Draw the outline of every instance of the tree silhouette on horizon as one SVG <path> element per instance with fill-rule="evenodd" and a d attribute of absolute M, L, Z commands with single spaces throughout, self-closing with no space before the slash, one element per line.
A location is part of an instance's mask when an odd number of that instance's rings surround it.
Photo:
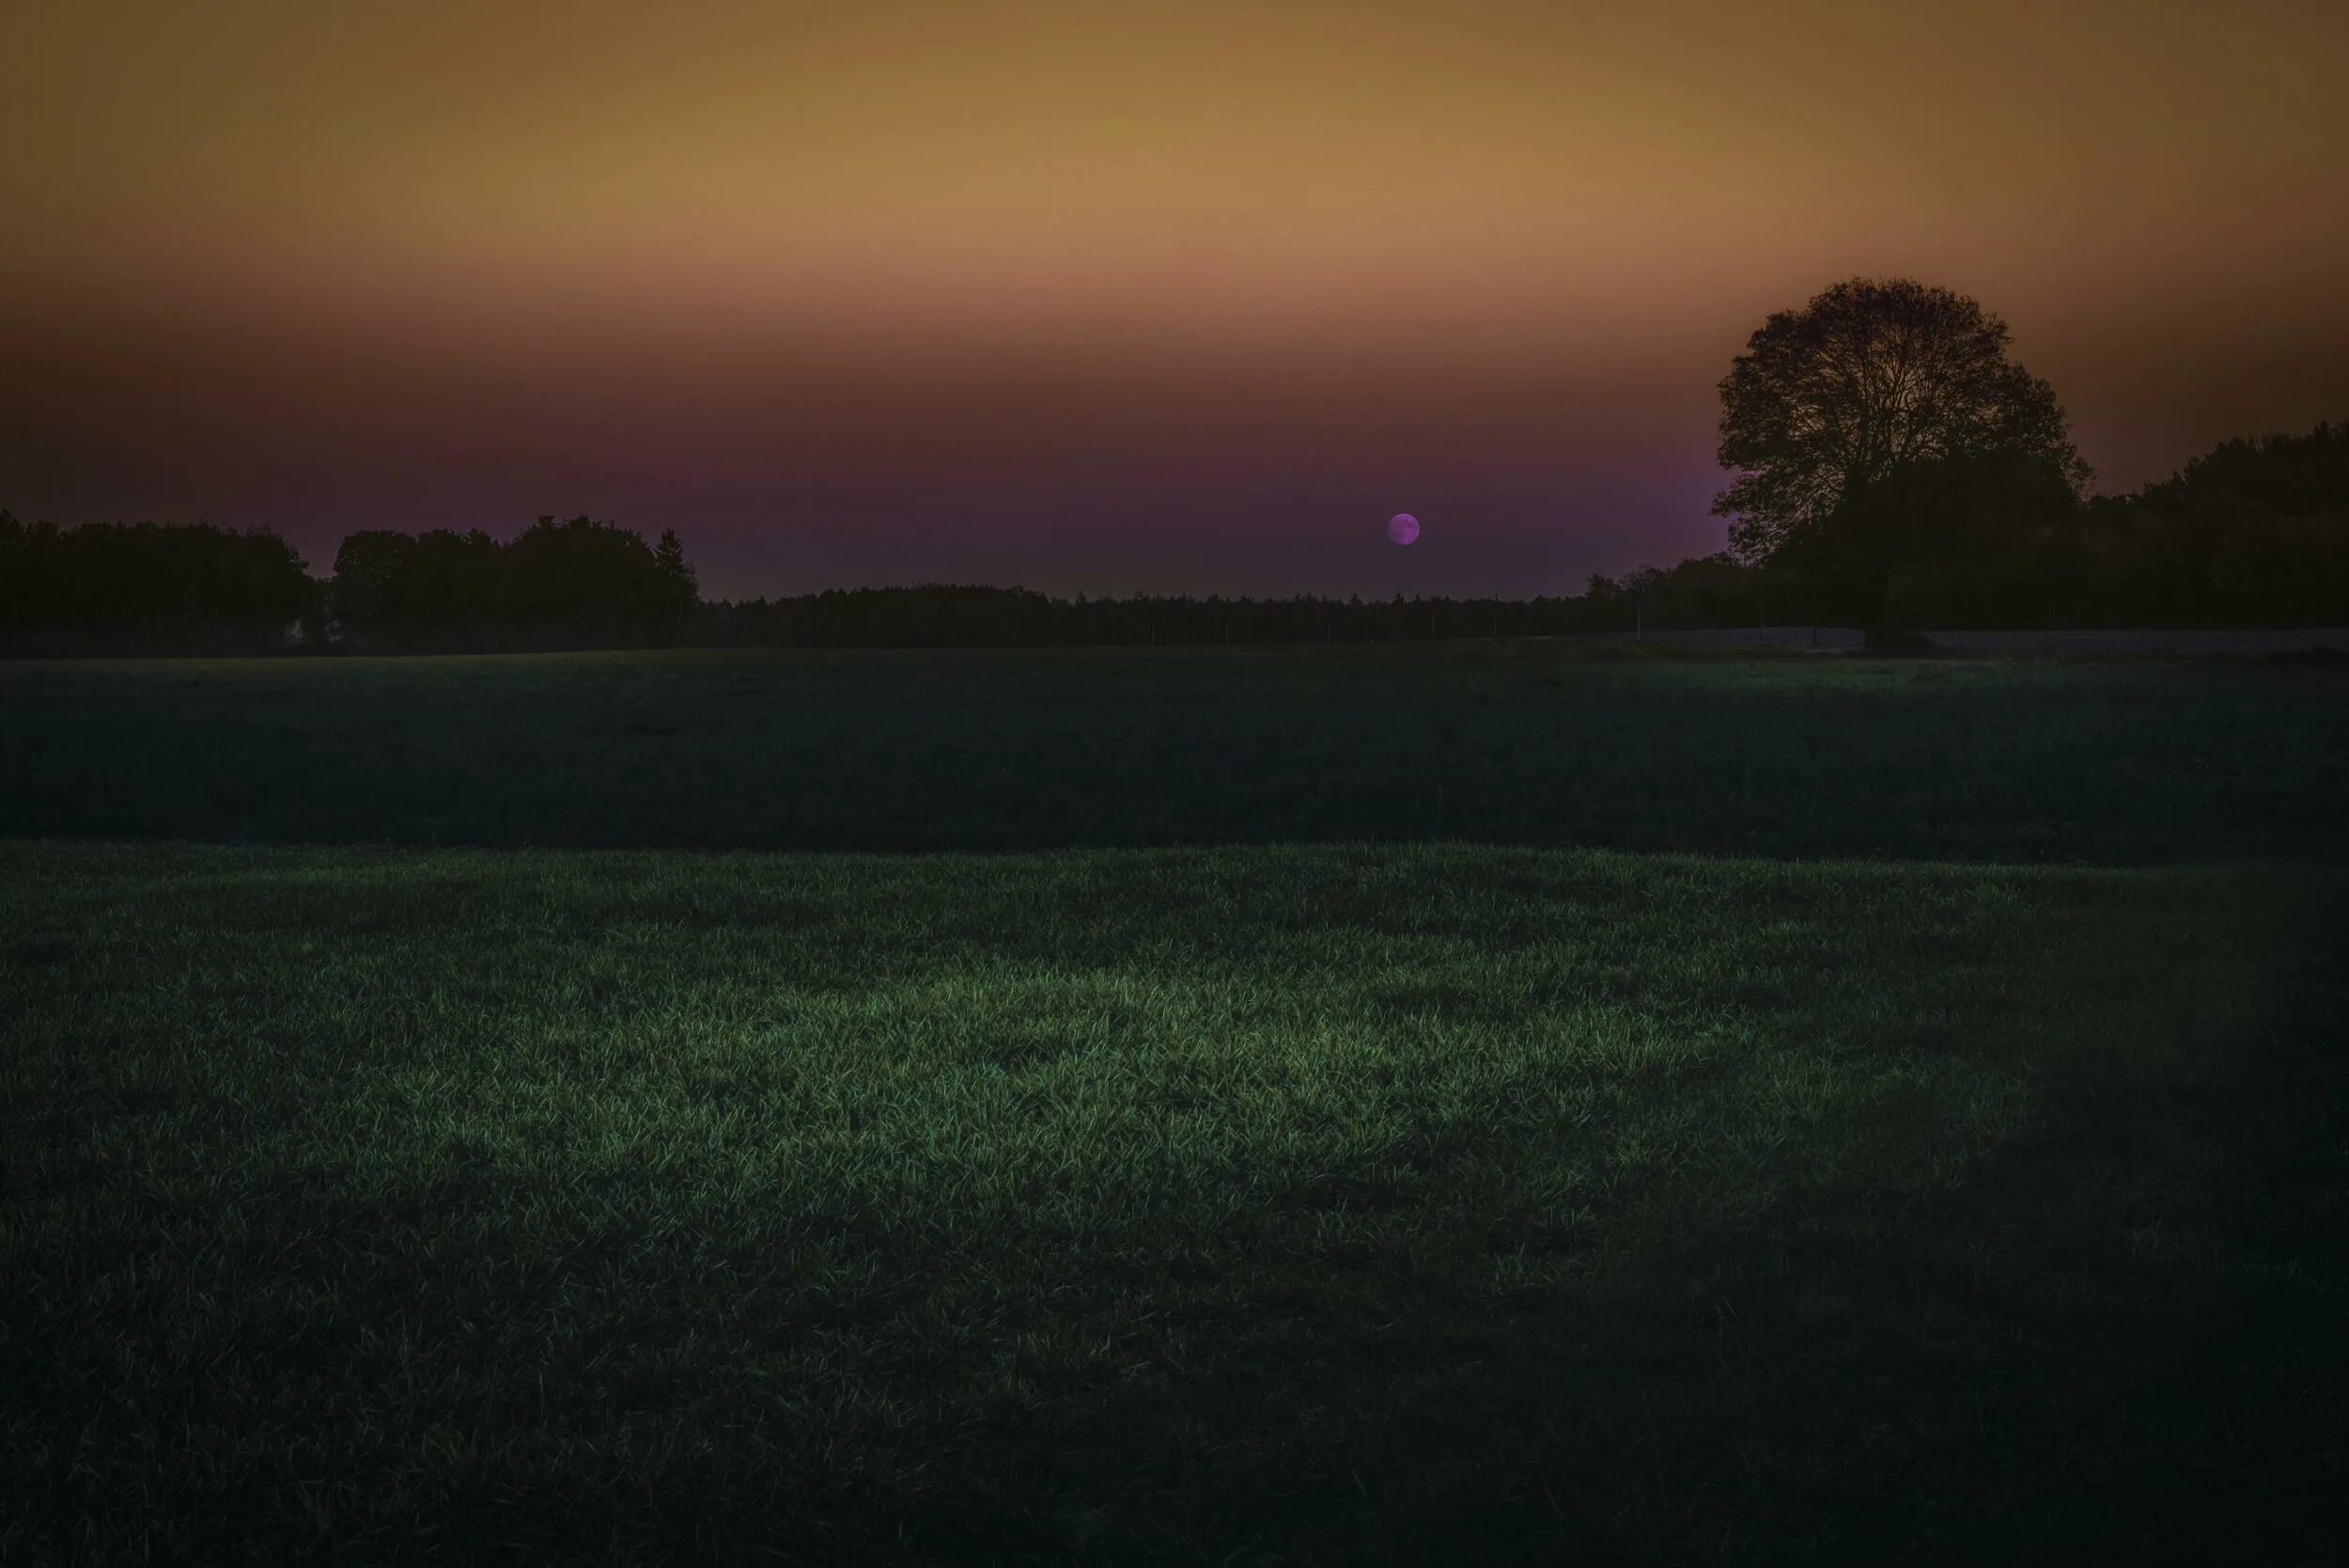
<path fill-rule="evenodd" d="M 1364 600 L 1302 594 L 1278 598 L 1130 596 L 1061 600 L 1022 587 L 936 582 L 706 601 L 674 528 L 652 542 L 610 521 L 543 517 L 508 542 L 477 529 L 365 530 L 344 536 L 326 582 L 314 580 L 293 547 L 268 531 L 197 524 L 27 522 L 0 507 L 0 657 L 696 646 L 932 647 L 1377 643 L 1796 625 L 1859 624 L 1857 585 L 1876 595 L 1867 612 L 1915 627 L 2349 626 L 2349 421 L 2299 433 L 2230 437 L 2134 493 L 2077 499 L 2080 470 L 2063 443 L 1905 458 L 1836 508 L 1742 559 L 1735 550 L 1590 580 L 1581 594 Z"/>
<path fill-rule="evenodd" d="M 1974 461 L 2000 454 L 2016 461 L 1997 471 L 2035 492 L 2049 474 L 2077 500 L 2092 475 L 2069 440 L 2067 417 L 2051 386 L 2008 357 L 2009 327 L 1968 296 L 1906 278 L 1853 278 L 1828 286 L 1799 310 L 1775 312 L 1755 331 L 1721 382 L 1719 461 L 1738 474 L 1711 508 L 1730 520 L 1730 548 L 1742 561 L 1815 567 L 1841 581 L 1877 627 L 1893 618 L 1892 589 L 1906 552 L 1919 543 L 1914 516 L 1892 505 L 1886 488 L 1930 489 L 1935 465 L 1960 464 L 1975 490 L 1982 475 Z"/>

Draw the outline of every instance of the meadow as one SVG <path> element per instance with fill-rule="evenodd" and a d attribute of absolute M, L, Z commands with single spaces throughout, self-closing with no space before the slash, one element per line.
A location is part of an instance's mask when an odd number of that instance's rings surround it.
<path fill-rule="evenodd" d="M 2231 660 L 1871 660 L 1523 642 L 1366 648 L 595 654 L 314 660 L 0 663 L 9 743 L 0 753 L 0 818 L 11 835 L 226 842 L 930 851 L 1439 840 L 1769 856 L 2172 862 L 2190 858 L 2339 853 L 2349 842 L 2335 763 L 2349 751 L 2349 683 L 2341 671 Z"/>
<path fill-rule="evenodd" d="M 17 1560 L 1216 1563 L 1589 1561 L 1735 1563 L 2337 1558 L 2349 1381 L 2349 1079 L 2341 1065 L 2349 677 L 2240 660 L 1870 660 L 1665 656 L 1510 644 L 1338 652 L 730 654 L 0 665 L 0 1556 Z"/>

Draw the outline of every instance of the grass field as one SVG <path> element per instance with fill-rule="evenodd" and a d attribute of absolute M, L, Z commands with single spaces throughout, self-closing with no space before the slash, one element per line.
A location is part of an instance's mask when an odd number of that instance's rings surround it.
<path fill-rule="evenodd" d="M 8 1560 L 1128 1562 L 2336 1560 L 2349 1452 L 2349 1232 L 2341 786 L 2349 679 L 2235 665 L 1602 659 L 1507 647 L 1475 656 L 724 656 L 0 667 L 0 1554 Z M 1443 822 L 1408 803 L 1440 778 Z"/>
<path fill-rule="evenodd" d="M 0 753 L 0 817 L 15 834 L 210 841 L 929 850 L 1456 840 L 1788 857 L 2152 862 L 2349 850 L 2337 761 L 2349 753 L 2349 675 L 2231 660 L 1909 662 L 1473 643 L 1379 649 L 658 654 L 301 661 L 67 662 L 0 665 L 9 743 Z"/>

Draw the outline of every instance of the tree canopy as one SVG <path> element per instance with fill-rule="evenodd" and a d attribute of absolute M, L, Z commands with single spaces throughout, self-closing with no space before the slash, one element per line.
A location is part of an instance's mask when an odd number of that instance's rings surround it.
<path fill-rule="evenodd" d="M 692 571 L 674 531 L 664 531 L 657 550 L 634 531 L 582 515 L 562 521 L 544 516 L 504 544 L 481 531 L 431 530 L 416 536 L 380 530 L 350 535 L 337 552 L 332 590 L 334 607 L 345 633 L 374 648 L 661 645 L 673 640 L 697 601 Z"/>
<path fill-rule="evenodd" d="M 284 644 L 293 624 L 317 598 L 317 586 L 292 545 L 265 530 L 233 530 L 210 524 L 106 523 L 64 529 L 43 520 L 26 524 L 0 510 L 0 652 L 244 653 L 273 650 Z"/>
<path fill-rule="evenodd" d="M 1756 331 L 1722 381 L 1719 460 L 1739 475 L 1716 500 L 1712 510 L 1730 519 L 1730 544 L 1740 558 L 1758 563 L 1851 535 L 1869 492 L 1906 468 L 2007 454 L 2049 464 L 2077 496 L 2091 475 L 2068 439 L 2067 419 L 2050 385 L 2008 358 L 2009 328 L 1969 297 L 1906 279 L 1853 278 L 1829 287 L 1799 310 L 1775 313 Z"/>

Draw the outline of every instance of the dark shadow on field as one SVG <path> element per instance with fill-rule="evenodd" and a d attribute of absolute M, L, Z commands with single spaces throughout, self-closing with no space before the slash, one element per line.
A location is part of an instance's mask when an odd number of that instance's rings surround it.
<path fill-rule="evenodd" d="M 2270 1032 L 2186 1109 L 2165 1095 L 2116 1101 L 2110 1082 L 2085 1073 L 2050 1083 L 2034 1128 L 1953 1192 L 1885 1201 L 1861 1191 L 1779 1211 L 1671 1250 L 1567 1321 L 1403 1290 L 1342 1324 L 1278 1300 L 1222 1324 L 1227 1350 L 1176 1409 L 1123 1411 L 1090 1427 L 1033 1425 L 989 1433 L 983 1500 L 922 1507 L 922 1542 L 941 1560 L 1068 1562 L 1066 1531 L 1115 1520 L 1081 1561 L 1607 1561 L 1736 1564 L 2340 1560 L 2348 1540 L 2335 1500 L 2349 1479 L 2349 1350 L 2338 1329 L 2349 1301 L 2349 1058 L 2339 1020 L 2349 1014 L 2349 883 L 2332 879 L 2318 939 L 2300 962 Z M 2192 1151 L 2223 1154 L 2231 1179 L 2204 1202 L 2164 1210 L 2105 1185 L 2103 1162 L 2179 1148 L 2182 1129 Z M 1255 1450 L 1228 1427 L 1224 1463 L 1189 1464 L 1203 1409 L 1329 1413 L 1318 1444 Z M 1976 1266 L 2013 1214 L 2064 1207 L 2068 1255 L 2021 1258 L 2007 1281 Z M 2216 1234 L 2217 1260 L 2178 1247 L 2199 1226 Z"/>
<path fill-rule="evenodd" d="M 1848 856 L 2121 863 L 2341 851 L 2349 832 L 2334 769 L 2349 749 L 2349 677 L 2330 665 L 2263 666 L 2249 660 L 2121 663 L 1848 660 L 1500 644 L 1431 650 L 593 655 L 536 658 L 0 666 L 0 831 L 14 836 L 257 843 L 774 848 L 905 852 L 1443 839 L 1785 857 Z"/>

